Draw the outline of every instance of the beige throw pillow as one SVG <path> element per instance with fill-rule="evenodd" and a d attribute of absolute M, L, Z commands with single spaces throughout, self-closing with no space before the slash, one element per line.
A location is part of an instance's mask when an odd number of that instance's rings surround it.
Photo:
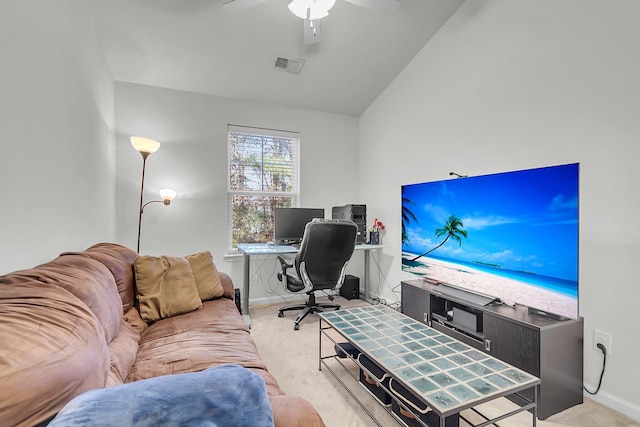
<path fill-rule="evenodd" d="M 189 263 L 185 258 L 165 256 L 158 257 L 148 256 L 139 256 L 134 262 L 140 314 L 145 321 L 150 322 L 200 309 L 202 305 L 196 284 L 195 277 Z"/>
<path fill-rule="evenodd" d="M 207 251 L 186 256 L 185 257 L 189 263 L 194 274 L 197 288 L 201 300 L 204 301 L 220 297 L 223 295 L 224 291 L 217 269 L 213 261 L 213 257 L 211 253 Z"/>

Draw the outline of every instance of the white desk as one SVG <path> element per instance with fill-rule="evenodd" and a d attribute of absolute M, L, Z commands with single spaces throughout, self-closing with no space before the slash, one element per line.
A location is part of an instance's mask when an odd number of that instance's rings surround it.
<path fill-rule="evenodd" d="M 242 307 L 243 315 L 248 325 L 251 325 L 249 314 L 249 295 L 250 273 L 250 259 L 252 255 L 273 255 L 292 254 L 297 253 L 298 248 L 288 245 L 266 244 L 238 244 L 237 247 L 244 257 L 244 272 L 242 296 Z M 363 251 L 364 255 L 364 273 L 363 277 L 364 285 L 364 300 L 369 302 L 370 298 L 369 293 L 370 269 L 370 251 L 381 249 L 383 245 L 357 244 L 354 251 Z"/>

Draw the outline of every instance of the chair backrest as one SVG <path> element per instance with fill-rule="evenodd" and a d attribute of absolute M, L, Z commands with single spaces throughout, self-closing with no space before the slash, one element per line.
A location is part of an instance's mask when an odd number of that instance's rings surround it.
<path fill-rule="evenodd" d="M 344 278 L 344 273 L 346 265 L 351 258 L 355 247 L 357 232 L 357 225 L 353 222 L 348 220 L 328 219 L 320 219 L 316 218 L 306 225 L 300 249 L 295 260 L 295 267 L 300 278 L 304 281 L 309 280 L 313 285 L 313 289 L 330 289 L 341 285 Z"/>

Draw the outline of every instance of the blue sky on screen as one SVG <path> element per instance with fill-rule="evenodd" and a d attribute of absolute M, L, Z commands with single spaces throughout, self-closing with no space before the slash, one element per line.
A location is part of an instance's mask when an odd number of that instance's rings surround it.
<path fill-rule="evenodd" d="M 505 269 L 521 270 L 547 276 L 576 281 L 578 273 L 578 164 L 565 165 L 465 178 L 461 178 L 403 186 L 403 199 L 410 199 L 402 205 L 413 213 L 418 219 L 405 224 L 409 241 L 403 245 L 403 251 L 420 254 L 436 246 L 444 239 L 436 237 L 435 230 L 442 227 L 451 214 L 461 219 L 468 236 L 460 245 L 451 239 L 429 255 L 463 261 L 495 264 Z"/>

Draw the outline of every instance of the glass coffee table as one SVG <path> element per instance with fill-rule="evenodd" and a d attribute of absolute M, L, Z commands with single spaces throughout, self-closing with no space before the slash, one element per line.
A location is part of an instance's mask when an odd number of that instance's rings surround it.
<path fill-rule="evenodd" d="M 439 416 L 439 427 L 445 427 L 445 419 L 462 411 L 501 397 L 517 394 L 526 403 L 513 410 L 490 420 L 483 416 L 485 421 L 475 425 L 462 417 L 468 424 L 482 427 L 527 410 L 532 411 L 532 425 L 536 427 L 537 413 L 537 388 L 541 382 L 538 378 L 457 340 L 386 306 L 374 305 L 320 313 L 319 369 L 325 366 L 348 391 L 375 422 L 380 425 L 370 411 L 357 398 L 326 360 L 333 359 L 344 365 L 338 355 L 323 355 L 322 348 L 323 336 L 336 344 L 344 339 L 353 346 L 355 352 L 364 355 L 378 366 L 389 377 L 432 411 Z M 413 409 L 384 385 L 380 383 L 379 387 L 385 389 L 402 409 L 413 414 L 418 425 L 428 426 Z M 348 357 L 372 376 L 368 369 L 359 362 L 359 358 L 352 354 Z M 526 399 L 520 394 L 527 389 L 532 389 L 533 400 Z M 399 421 L 397 414 L 387 410 Z"/>

